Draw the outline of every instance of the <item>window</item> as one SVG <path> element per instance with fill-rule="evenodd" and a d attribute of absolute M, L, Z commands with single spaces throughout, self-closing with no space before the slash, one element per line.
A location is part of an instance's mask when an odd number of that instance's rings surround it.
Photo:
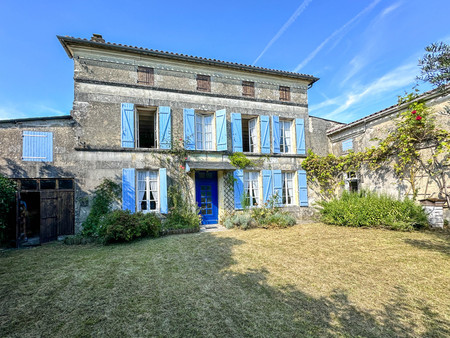
<path fill-rule="evenodd" d="M 24 161 L 53 162 L 53 132 L 23 131 L 22 135 L 23 145 L 23 149 L 22 160 Z"/>
<path fill-rule="evenodd" d="M 158 171 L 138 171 L 137 180 L 137 201 L 138 211 L 147 212 L 155 211 L 159 210 L 158 191 Z"/>
<path fill-rule="evenodd" d="M 137 108 L 136 113 L 137 131 L 138 129 L 137 138 L 137 148 L 157 148 L 157 119 L 156 108 Z"/>
<path fill-rule="evenodd" d="M 259 205 L 259 173 L 257 172 L 244 172 L 244 192 L 247 200 L 250 207 L 257 206 Z"/>
<path fill-rule="evenodd" d="M 349 139 L 342 142 L 342 151 L 344 152 L 348 152 L 349 150 L 353 150 L 353 140 L 351 139 Z"/>
<path fill-rule="evenodd" d="M 290 172 L 282 172 L 282 204 L 285 205 L 293 205 L 294 203 L 294 196 L 293 181 L 294 173 Z"/>
<path fill-rule="evenodd" d="M 213 126 L 214 118 L 214 114 L 203 114 L 195 113 L 196 137 L 196 150 L 214 150 L 214 124 Z"/>
<path fill-rule="evenodd" d="M 283 153 L 292 153 L 291 126 L 292 122 L 290 121 L 281 121 L 279 122 L 280 128 L 280 152 Z"/>
<path fill-rule="evenodd" d="M 243 152 L 256 152 L 257 150 L 257 118 L 247 118 L 242 117 L 242 134 L 243 148 Z"/>
<path fill-rule="evenodd" d="M 206 75 L 197 75 L 197 90 L 199 91 L 210 92 L 211 90 L 211 81 L 210 76 Z"/>
<path fill-rule="evenodd" d="M 137 70 L 138 78 L 137 83 L 139 84 L 152 85 L 153 87 L 154 83 L 154 69 L 152 68 L 140 66 L 139 65 Z"/>
<path fill-rule="evenodd" d="M 348 191 L 353 192 L 358 192 L 358 178 L 356 172 L 348 172 L 346 173 L 347 177 L 346 179 Z"/>
<path fill-rule="evenodd" d="M 290 87 L 285 86 L 281 86 L 279 87 L 280 95 L 280 100 L 285 101 L 290 101 Z"/>
<path fill-rule="evenodd" d="M 255 93 L 254 82 L 248 81 L 243 81 L 242 83 L 243 91 L 242 95 L 244 96 L 251 97 L 255 97 Z"/>

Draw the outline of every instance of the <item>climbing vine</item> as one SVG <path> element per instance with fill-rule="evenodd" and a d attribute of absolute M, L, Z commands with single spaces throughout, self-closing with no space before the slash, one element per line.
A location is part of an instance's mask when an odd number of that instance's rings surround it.
<path fill-rule="evenodd" d="M 399 104 L 409 103 L 407 110 L 399 114 L 399 118 L 396 123 L 396 128 L 392 131 L 376 146 L 357 153 L 351 152 L 344 156 L 337 157 L 331 154 L 323 157 L 317 155 L 310 151 L 302 166 L 306 171 L 310 180 L 317 183 L 325 197 L 330 197 L 334 195 L 338 186 L 343 183 L 342 173 L 356 171 L 364 164 L 373 170 L 377 170 L 384 166 L 392 164 L 396 177 L 406 180 L 409 184 L 412 192 L 413 198 L 417 197 L 418 190 L 417 183 L 417 175 L 420 170 L 424 170 L 428 174 L 436 181 L 440 189 L 440 194 L 446 197 L 448 203 L 450 203 L 450 197 L 447 189 L 446 176 L 449 171 L 450 161 L 449 155 L 450 151 L 450 132 L 436 126 L 435 115 L 422 101 L 417 99 L 417 94 L 412 93 L 399 98 Z"/>

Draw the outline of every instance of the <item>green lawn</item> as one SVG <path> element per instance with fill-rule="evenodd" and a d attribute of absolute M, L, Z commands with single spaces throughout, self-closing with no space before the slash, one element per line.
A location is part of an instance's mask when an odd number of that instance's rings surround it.
<path fill-rule="evenodd" d="M 71 246 L 55 243 L 32 249 L 7 251 L 0 254 L 0 336 L 245 336 L 320 336 L 333 335 L 356 336 L 450 336 L 450 234 L 442 232 L 425 232 L 405 233 L 374 229 L 343 228 L 310 223 L 282 230 L 234 230 L 216 233 L 199 233 L 144 240 L 129 244 L 106 246 L 95 245 Z"/>

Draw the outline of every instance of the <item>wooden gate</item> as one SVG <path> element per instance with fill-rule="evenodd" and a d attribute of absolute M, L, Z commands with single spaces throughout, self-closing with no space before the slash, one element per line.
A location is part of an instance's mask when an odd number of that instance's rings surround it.
<path fill-rule="evenodd" d="M 58 196 L 56 191 L 46 191 L 44 190 L 40 192 L 40 233 L 41 243 L 43 243 L 57 239 L 57 235 L 58 211 Z"/>
<path fill-rule="evenodd" d="M 74 233 L 74 207 L 73 209 L 74 201 L 74 191 L 58 191 L 58 207 L 57 224 L 58 222 L 57 229 L 58 235 L 70 235 Z"/>

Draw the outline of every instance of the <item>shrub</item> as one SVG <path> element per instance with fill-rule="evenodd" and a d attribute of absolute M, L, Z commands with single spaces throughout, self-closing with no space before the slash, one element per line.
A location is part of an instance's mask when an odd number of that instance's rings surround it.
<path fill-rule="evenodd" d="M 256 227 L 257 223 L 252 218 L 249 212 L 242 212 L 241 213 L 237 213 L 225 219 L 224 224 L 225 227 L 229 229 L 236 227 L 245 230 Z"/>
<path fill-rule="evenodd" d="M 279 227 L 284 228 L 295 225 L 296 223 L 296 218 L 291 214 L 286 212 L 282 212 L 278 211 L 261 220 L 261 226 L 266 225 L 272 227 Z"/>
<path fill-rule="evenodd" d="M 170 204 L 170 208 L 165 221 L 163 225 L 164 229 L 170 230 L 171 229 L 183 229 L 190 228 L 199 229 L 201 220 L 198 210 L 197 205 L 190 202 L 187 196 L 184 196 L 180 190 L 174 186 L 169 187 L 168 195 Z"/>
<path fill-rule="evenodd" d="M 104 243 L 121 242 L 128 242 L 141 237 L 158 237 L 161 230 L 161 221 L 155 214 L 151 213 L 142 214 L 142 212 L 132 213 L 128 210 L 114 210 L 103 217 L 99 224 L 98 233 Z"/>
<path fill-rule="evenodd" d="M 335 198 L 329 201 L 318 201 L 320 217 L 324 223 L 343 226 L 360 227 L 382 227 L 397 230 L 410 230 L 422 228 L 428 226 L 427 216 L 422 207 L 409 199 L 397 200 L 387 195 L 373 193 L 371 192 L 364 191 L 357 193 L 344 192 L 340 198 Z"/>
<path fill-rule="evenodd" d="M 121 190 L 121 186 L 109 179 L 104 179 L 102 183 L 95 188 L 94 194 L 93 203 L 87 218 L 83 223 L 82 235 L 88 237 L 98 237 L 98 228 L 101 218 L 105 215 L 110 212 L 113 206 L 114 202 L 117 202 L 120 196 Z"/>
<path fill-rule="evenodd" d="M 8 221 L 9 213 L 13 205 L 14 199 L 15 201 L 16 186 L 15 182 L 1 175 L 0 176 L 0 242 L 5 239 L 5 233 L 7 226 Z"/>

